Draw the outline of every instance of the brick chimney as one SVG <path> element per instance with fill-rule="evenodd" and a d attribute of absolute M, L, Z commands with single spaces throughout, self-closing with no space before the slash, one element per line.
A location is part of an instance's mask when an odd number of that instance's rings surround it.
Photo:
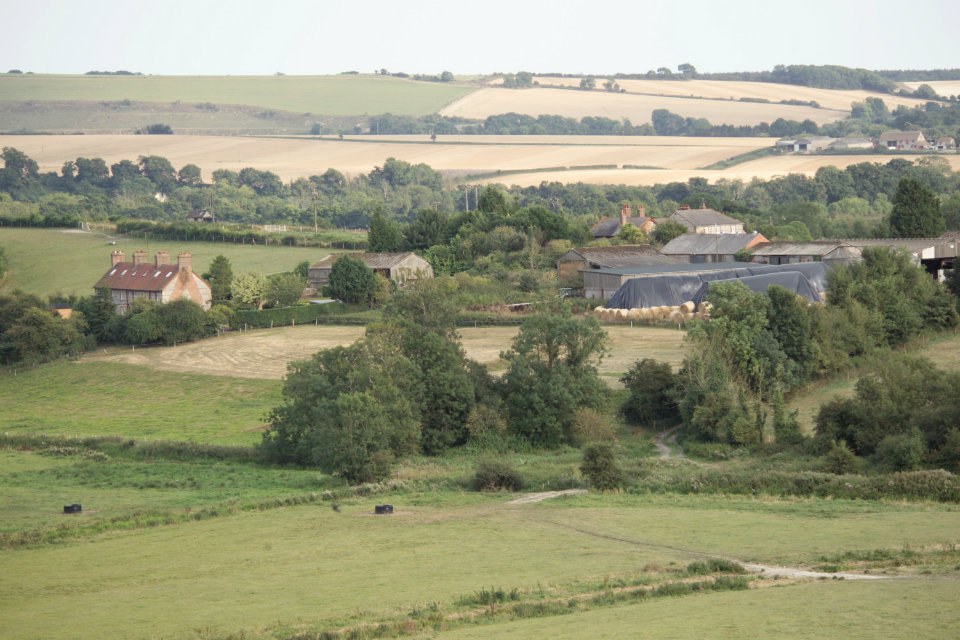
<path fill-rule="evenodd" d="M 164 251 L 155 253 L 155 267 L 158 268 L 162 266 L 170 264 L 169 254 Z"/>
<path fill-rule="evenodd" d="M 684 204 L 680 206 L 680 210 L 689 210 L 690 208 L 691 207 L 687 204 Z"/>
<path fill-rule="evenodd" d="M 111 267 L 117 266 L 116 265 L 125 261 L 125 252 L 118 250 L 116 250 L 111 253 Z"/>
<path fill-rule="evenodd" d="M 642 218 L 646 217 L 645 214 L 645 208 L 643 204 L 639 204 L 638 207 L 637 213 L 637 217 Z"/>
<path fill-rule="evenodd" d="M 627 220 L 630 216 L 630 207 L 629 203 L 622 206 L 620 214 L 620 220 L 621 228 L 627 224 Z"/>
<path fill-rule="evenodd" d="M 147 253 L 143 250 L 138 250 L 133 253 L 133 262 L 135 267 L 148 262 L 147 257 Z"/>
<path fill-rule="evenodd" d="M 702 200 L 700 208 L 702 209 L 706 209 L 707 208 L 705 202 L 705 200 Z"/>
<path fill-rule="evenodd" d="M 191 273 L 192 269 L 192 257 L 190 253 L 178 253 L 178 269 L 181 274 L 187 274 Z"/>

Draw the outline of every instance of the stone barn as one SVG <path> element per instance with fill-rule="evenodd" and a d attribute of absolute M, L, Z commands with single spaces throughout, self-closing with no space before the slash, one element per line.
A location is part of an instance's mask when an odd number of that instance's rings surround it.
<path fill-rule="evenodd" d="M 309 286 L 319 291 L 324 286 L 329 283 L 329 275 L 334 263 L 343 255 L 359 260 L 375 272 L 401 285 L 406 282 L 423 278 L 432 278 L 434 274 L 433 269 L 429 262 L 412 252 L 392 253 L 330 254 L 308 268 Z"/>

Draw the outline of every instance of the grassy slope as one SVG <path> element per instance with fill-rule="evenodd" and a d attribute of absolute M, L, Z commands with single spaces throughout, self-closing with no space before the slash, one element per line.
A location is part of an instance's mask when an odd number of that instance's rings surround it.
<path fill-rule="evenodd" d="M 246 379 L 160 371 L 124 364 L 96 362 L 84 363 L 60 362 L 5 376 L 0 381 L 0 429 L 13 432 L 78 435 L 119 435 L 138 438 L 183 440 L 227 444 L 251 444 L 260 440 L 260 434 L 252 430 L 262 425 L 269 410 L 280 402 L 280 381 Z"/>
<path fill-rule="evenodd" d="M 316 114 L 374 114 L 387 112 L 406 115 L 426 115 L 473 91 L 475 87 L 434 83 L 423 83 L 393 78 L 379 78 L 368 76 L 141 76 L 0 75 L 0 99 L 12 101 L 84 100 L 101 101 L 125 100 L 167 102 L 175 101 L 248 105 Z"/>
<path fill-rule="evenodd" d="M 634 540 L 651 540 L 688 548 L 732 551 L 768 560 L 782 558 L 788 545 L 798 550 L 789 557 L 812 557 L 821 550 L 866 545 L 896 548 L 905 542 L 926 543 L 952 539 L 960 525 L 960 512 L 950 507 L 836 502 L 826 518 L 817 502 L 688 497 L 603 497 L 566 500 L 563 506 L 545 504 L 505 509 L 503 497 L 430 493 L 393 496 L 390 500 L 409 514 L 387 519 L 357 517 L 383 498 L 358 500 L 345 504 L 338 513 L 322 506 L 304 506 L 99 537 L 86 542 L 4 552 L 5 571 L 0 579 L 0 606 L 17 603 L 0 624 L 0 636 L 99 637 L 194 634 L 263 627 L 279 620 L 289 623 L 331 621 L 357 611 L 371 617 L 384 610 L 406 610 L 418 603 L 442 602 L 489 585 L 530 589 L 638 572 L 648 565 L 684 564 L 694 558 L 691 554 L 583 534 L 550 521 L 558 521 L 597 533 Z M 71 625 L 62 625 L 62 611 L 71 611 Z M 796 542 L 786 539 L 798 531 Z"/>
<path fill-rule="evenodd" d="M 957 584 L 952 581 L 911 580 L 894 582 L 824 582 L 748 591 L 710 594 L 693 597 L 661 600 L 588 612 L 576 615 L 518 621 L 504 624 L 463 629 L 434 636 L 443 640 L 460 640 L 495 637 L 507 640 L 515 638 L 549 638 L 553 640 L 591 638 L 596 640 L 631 637 L 664 640 L 700 640 L 704 638 L 790 638 L 796 640 L 821 640 L 825 638 L 860 640 L 899 636 L 920 639 L 944 638 L 960 624 L 960 610 L 956 606 Z"/>
<path fill-rule="evenodd" d="M 111 250 L 125 250 L 129 259 L 133 251 L 140 249 L 147 251 L 152 259 L 153 253 L 164 250 L 175 260 L 178 252 L 187 251 L 193 255 L 193 269 L 202 274 L 216 255 L 222 254 L 230 259 L 234 272 L 255 271 L 270 273 L 292 270 L 300 261 L 314 262 L 337 250 L 315 248 L 237 245 L 224 243 L 188 242 L 160 240 L 140 240 L 118 237 L 116 246 L 107 246 L 108 237 L 98 232 L 81 233 L 57 229 L 30 229 L 0 228 L 0 243 L 4 248 L 9 270 L 0 290 L 22 289 L 42 295 L 54 293 L 90 295 L 94 284 L 108 269 Z"/>

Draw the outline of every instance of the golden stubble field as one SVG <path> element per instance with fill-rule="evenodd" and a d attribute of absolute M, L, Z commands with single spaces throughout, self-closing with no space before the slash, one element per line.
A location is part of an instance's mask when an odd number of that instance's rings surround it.
<path fill-rule="evenodd" d="M 831 109 L 803 106 L 661 96 L 632 93 L 617 93 L 546 88 L 520 89 L 484 88 L 466 95 L 441 109 L 440 115 L 479 118 L 512 112 L 534 116 L 543 115 L 558 115 L 578 119 L 589 116 L 602 116 L 617 120 L 628 118 L 635 125 L 651 122 L 652 110 L 665 109 L 685 117 L 705 118 L 713 124 L 754 125 L 763 122 L 772 122 L 778 118 L 800 121 L 810 119 L 820 125 L 842 119 L 850 110 L 849 102 L 843 109 Z"/>
<path fill-rule="evenodd" d="M 437 170 L 462 174 L 592 165 L 633 165 L 692 170 L 772 143 L 769 138 L 676 138 L 625 136 L 586 137 L 582 136 L 441 136 L 435 144 L 426 136 L 392 136 L 356 138 L 337 140 L 212 136 L 148 136 L 96 135 L 74 136 L 19 136 L 0 136 L 0 147 L 16 147 L 37 161 L 42 171 L 59 171 L 65 161 L 83 157 L 100 157 L 109 165 L 124 159 L 135 160 L 142 155 L 166 156 L 177 169 L 187 164 L 195 164 L 202 169 L 204 180 L 209 181 L 216 169 L 238 170 L 248 166 L 271 171 L 285 180 L 322 173 L 332 167 L 349 176 L 367 173 L 391 156 L 413 163 L 425 163 Z"/>
<path fill-rule="evenodd" d="M 629 93 L 663 96 L 676 96 L 718 100 L 765 99 L 775 103 L 781 100 L 815 101 L 824 109 L 850 111 L 852 102 L 860 102 L 869 97 L 881 98 L 890 109 L 903 105 L 910 107 L 925 105 L 924 100 L 870 91 L 824 89 L 785 84 L 742 81 L 708 80 L 689 80 L 685 81 L 646 79 L 615 79 L 620 87 Z M 548 77 L 535 78 L 543 86 L 579 87 L 580 78 Z M 960 82 L 926 83 L 945 87 L 937 90 L 943 96 L 960 92 Z M 597 86 L 602 87 L 604 79 L 597 77 Z M 947 88 L 953 85 L 957 86 L 950 92 Z M 903 83 L 917 86 L 922 83 Z"/>
<path fill-rule="evenodd" d="M 285 376 L 289 362 L 308 358 L 318 350 L 351 344 L 363 335 L 365 327 L 345 326 L 305 326 L 229 333 L 220 337 L 179 345 L 175 347 L 119 348 L 84 355 L 83 362 L 104 361 L 144 366 L 162 370 L 247 378 L 279 379 Z M 609 353 L 598 368 L 611 385 L 638 360 L 647 357 L 669 362 L 676 368 L 681 363 L 684 332 L 675 329 L 644 327 L 607 326 Z M 468 356 L 488 366 L 495 372 L 503 368 L 500 352 L 509 349 L 518 327 L 460 328 L 459 333 Z"/>

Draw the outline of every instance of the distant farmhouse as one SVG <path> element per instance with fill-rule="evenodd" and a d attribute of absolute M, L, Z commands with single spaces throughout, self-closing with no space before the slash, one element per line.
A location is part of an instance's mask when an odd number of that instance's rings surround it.
<path fill-rule="evenodd" d="M 686 263 L 708 263 L 733 262 L 738 252 L 768 241 L 762 234 L 755 232 L 750 234 L 738 233 L 712 234 L 705 234 L 691 233 L 678 236 L 665 245 L 660 251 L 665 255 L 680 260 Z"/>
<path fill-rule="evenodd" d="M 951 137 L 941 137 L 936 140 L 935 145 L 933 145 L 936 150 L 956 150 L 956 141 Z"/>
<path fill-rule="evenodd" d="M 636 227 L 645 234 L 649 234 L 655 228 L 656 222 L 653 218 L 645 216 L 643 204 L 638 206 L 637 216 L 631 216 L 631 206 L 627 204 L 622 207 L 619 218 L 605 217 L 592 227 L 590 231 L 594 238 L 613 238 L 617 236 L 623 228 L 629 225 Z"/>
<path fill-rule="evenodd" d="M 208 210 L 198 210 L 191 213 L 187 215 L 186 220 L 189 222 L 213 222 L 214 218 L 213 214 Z"/>
<path fill-rule="evenodd" d="M 684 205 L 667 219 L 683 224 L 691 234 L 744 234 L 744 223 L 712 209 L 707 208 L 704 203 L 699 209 L 691 209 L 688 205 Z"/>
<path fill-rule="evenodd" d="M 843 137 L 835 140 L 827 146 L 830 149 L 872 149 L 875 145 L 872 140 L 864 137 Z"/>
<path fill-rule="evenodd" d="M 410 281 L 425 278 L 432 278 L 434 274 L 433 269 L 429 262 L 411 252 L 402 252 L 398 253 L 371 253 L 347 254 L 351 258 L 359 260 L 376 273 L 401 284 Z M 309 287 L 319 290 L 329 283 L 329 275 L 334 263 L 344 254 L 330 254 L 308 268 Z"/>
<path fill-rule="evenodd" d="M 124 251 L 114 251 L 111 255 L 111 267 L 94 286 L 95 289 L 108 289 L 117 313 L 124 314 L 136 298 L 145 298 L 163 303 L 183 298 L 191 300 L 202 306 L 205 310 L 211 307 L 211 287 L 192 270 L 192 258 L 190 253 L 178 253 L 178 265 L 170 265 L 168 252 L 157 252 L 153 262 L 148 261 L 146 251 L 136 251 L 133 255 L 133 262 L 126 262 Z"/>
<path fill-rule="evenodd" d="M 931 146 L 920 131 L 909 131 L 905 132 L 896 131 L 892 132 L 885 132 L 879 137 L 878 145 L 882 148 L 897 150 L 922 150 L 927 149 Z"/>

